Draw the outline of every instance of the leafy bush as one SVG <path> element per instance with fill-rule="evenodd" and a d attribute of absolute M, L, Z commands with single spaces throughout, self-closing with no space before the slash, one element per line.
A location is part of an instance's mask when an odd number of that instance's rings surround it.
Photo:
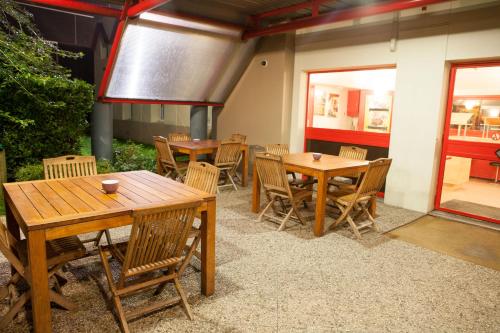
<path fill-rule="evenodd" d="M 55 57 L 78 57 L 78 55 L 59 50 L 55 45 L 42 39 L 32 21 L 31 15 L 11 0 L 1 0 L 0 6 L 0 143 L 5 147 L 9 180 L 14 177 L 16 169 L 24 165 L 37 163 L 43 158 L 78 153 L 79 147 L 79 138 L 88 126 L 86 119 L 93 106 L 93 86 L 80 80 L 71 79 L 68 70 L 60 66 L 54 61 Z"/>
<path fill-rule="evenodd" d="M 97 160 L 96 164 L 98 174 L 101 174 L 115 172 L 114 168 L 110 160 L 102 159 L 101 160 Z"/>
<path fill-rule="evenodd" d="M 118 144 L 114 151 L 113 166 L 116 171 L 121 171 L 144 170 L 155 171 L 155 157 L 149 151 L 144 149 L 144 145 L 133 143 L 132 141 L 128 141 L 124 144 Z"/>
<path fill-rule="evenodd" d="M 26 181 L 42 179 L 44 178 L 43 168 L 43 164 L 29 164 L 20 168 L 16 171 L 15 176 L 16 181 Z"/>

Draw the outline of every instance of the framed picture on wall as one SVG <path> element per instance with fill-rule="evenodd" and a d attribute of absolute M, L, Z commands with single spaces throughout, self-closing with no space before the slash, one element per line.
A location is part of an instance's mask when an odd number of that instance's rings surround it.
<path fill-rule="evenodd" d="M 325 110 L 326 116 L 333 117 L 337 117 L 337 116 L 339 109 L 339 100 L 340 96 L 337 94 L 329 93 L 325 105 Z"/>
<path fill-rule="evenodd" d="M 313 114 L 315 115 L 324 116 L 325 114 L 325 108 L 326 100 L 325 91 L 316 87 L 315 87 L 314 91 L 314 95 Z"/>
<path fill-rule="evenodd" d="M 388 133 L 390 129 L 390 125 L 392 108 L 392 95 L 388 93 L 386 94 L 367 94 L 365 104 L 365 115 L 364 130 L 377 132 Z"/>

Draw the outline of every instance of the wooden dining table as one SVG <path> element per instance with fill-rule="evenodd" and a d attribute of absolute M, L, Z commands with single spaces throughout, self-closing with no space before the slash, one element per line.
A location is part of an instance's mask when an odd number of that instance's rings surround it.
<path fill-rule="evenodd" d="M 201 217 L 201 290 L 204 295 L 214 294 L 215 282 L 215 247 L 216 201 L 215 195 L 205 193 L 173 180 L 147 171 L 132 171 L 83 177 L 10 183 L 3 184 L 7 224 L 9 230 L 13 236 L 19 239 L 21 229 L 28 241 L 29 263 L 31 272 L 32 286 L 31 285 L 33 317 L 35 332 L 51 332 L 51 313 L 49 296 L 46 251 L 45 242 L 49 240 L 129 225 L 133 222 L 131 214 L 135 208 L 147 207 L 152 204 L 168 204 L 183 199 L 203 200 L 199 210 Z M 105 194 L 101 188 L 101 181 L 107 179 L 119 179 L 119 188 L 115 194 Z"/>
<path fill-rule="evenodd" d="M 286 170 L 292 172 L 316 178 L 318 183 L 317 188 L 315 215 L 315 223 L 313 229 L 314 235 L 319 237 L 323 235 L 325 231 L 325 218 L 328 181 L 331 177 L 340 176 L 344 176 L 366 171 L 368 167 L 369 161 L 348 159 L 337 156 L 323 154 L 320 160 L 314 160 L 311 153 L 295 153 L 282 156 Z M 257 169 L 254 164 L 253 171 L 253 182 L 252 211 L 257 214 L 260 210 L 260 205 L 261 185 L 258 176 Z M 370 211 L 375 217 L 376 201 L 372 200 L 370 207 Z"/>
<path fill-rule="evenodd" d="M 169 142 L 169 146 L 173 151 L 189 155 L 190 161 L 197 161 L 198 155 L 211 154 L 215 153 L 217 151 L 220 141 L 218 140 L 201 140 L 199 141 L 189 141 Z M 242 186 L 247 186 L 248 182 L 248 170 L 249 152 L 249 148 L 247 144 L 241 144 L 242 158 Z"/>

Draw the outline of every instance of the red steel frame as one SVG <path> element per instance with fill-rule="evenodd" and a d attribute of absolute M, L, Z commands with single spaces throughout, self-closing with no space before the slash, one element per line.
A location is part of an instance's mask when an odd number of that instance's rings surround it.
<path fill-rule="evenodd" d="M 305 3 L 277 9 L 257 15 L 252 17 L 255 24 L 260 22 L 260 18 L 280 15 L 281 14 L 294 11 L 312 6 L 312 15 L 306 18 L 297 19 L 290 22 L 275 25 L 261 28 L 258 27 L 252 30 L 247 30 L 242 37 L 244 39 L 280 33 L 315 26 L 346 20 L 353 19 L 396 11 L 425 6 L 447 1 L 450 0 L 393 0 L 380 3 L 376 3 L 369 5 L 362 5 L 355 8 L 328 12 L 324 14 L 318 15 L 319 4 L 324 1 L 313 0 Z"/>
<path fill-rule="evenodd" d="M 449 135 L 450 129 L 449 125 L 452 111 L 454 96 L 454 91 L 456 76 L 456 70 L 460 68 L 488 67 L 495 66 L 500 66 L 500 61 L 489 61 L 487 62 L 473 62 L 452 64 L 450 72 L 448 95 L 442 142 L 442 147 L 435 200 L 435 209 L 472 218 L 500 224 L 500 220 L 442 207 L 441 206 L 441 200 L 444 172 L 447 155 L 487 160 L 494 160 L 495 152 L 500 146 L 500 144 L 475 142 L 468 142 L 453 140 L 449 140 Z"/>
<path fill-rule="evenodd" d="M 304 142 L 304 151 L 306 151 L 307 141 L 309 139 L 336 142 L 348 143 L 368 146 L 388 148 L 390 139 L 390 133 L 382 133 L 359 131 L 318 128 L 308 126 L 308 120 L 311 110 L 309 110 L 309 97 L 310 75 L 313 74 L 323 73 L 342 72 L 366 70 L 389 69 L 395 69 L 396 65 L 377 65 L 373 66 L 368 66 L 351 68 L 331 69 L 313 70 L 307 72 L 306 107 Z"/>

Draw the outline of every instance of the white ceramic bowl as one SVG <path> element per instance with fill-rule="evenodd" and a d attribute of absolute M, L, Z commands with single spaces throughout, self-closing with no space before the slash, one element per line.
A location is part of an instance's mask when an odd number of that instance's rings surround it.
<path fill-rule="evenodd" d="M 116 192 L 119 186 L 119 180 L 113 179 L 102 180 L 102 187 L 104 191 L 108 194 L 111 194 Z"/>
<path fill-rule="evenodd" d="M 323 154 L 319 153 L 314 152 L 312 153 L 313 159 L 317 161 L 321 159 L 322 155 Z"/>

